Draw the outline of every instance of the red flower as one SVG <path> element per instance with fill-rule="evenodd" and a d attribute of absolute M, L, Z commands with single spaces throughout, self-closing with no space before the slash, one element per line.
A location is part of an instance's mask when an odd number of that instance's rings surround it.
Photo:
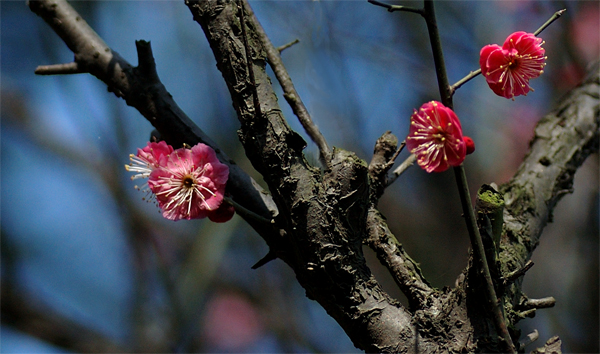
<path fill-rule="evenodd" d="M 515 32 L 507 38 L 502 47 L 495 44 L 491 45 L 487 45 L 482 48 L 480 54 L 480 66 L 483 74 L 489 86 L 497 95 L 513 99 L 515 96 L 524 95 L 533 90 L 529 84 L 529 80 L 537 77 L 541 75 L 546 64 L 545 50 L 540 46 L 543 44 L 542 39 L 537 37 L 532 34 L 524 32 Z"/>
<path fill-rule="evenodd" d="M 474 142 L 471 138 L 467 136 L 463 136 L 463 141 L 465 142 L 466 146 L 466 153 L 467 155 L 472 154 L 475 150 L 475 146 Z"/>
<path fill-rule="evenodd" d="M 154 193 L 165 218 L 172 220 L 205 218 L 218 211 L 219 215 L 215 214 L 213 218 L 220 221 L 225 221 L 225 215 L 233 215 L 228 208 L 219 210 L 222 204 L 226 183 L 228 179 L 229 170 L 227 166 L 219 162 L 213 149 L 206 145 L 200 143 L 190 149 L 186 148 L 177 149 L 170 154 L 160 157 L 159 166 L 150 173 L 148 184 L 150 189 Z"/>
<path fill-rule="evenodd" d="M 131 164 L 124 166 L 128 171 L 136 173 L 131 179 L 148 178 L 149 180 L 142 188 L 134 187 L 151 194 L 149 200 L 156 199 L 164 217 L 171 220 L 207 218 L 214 222 L 226 222 L 234 216 L 234 208 L 231 204 L 223 202 L 224 192 L 228 177 L 229 171 L 227 166 L 219 162 L 213 149 L 204 144 L 198 144 L 190 149 L 186 147 L 174 151 L 171 146 L 162 141 L 158 143 L 149 143 L 142 149 L 138 149 L 137 155 L 130 154 Z"/>
<path fill-rule="evenodd" d="M 412 153 L 416 155 L 418 164 L 428 172 L 443 172 L 451 166 L 458 166 L 464 161 L 466 154 L 466 145 L 463 139 L 462 130 L 459 119 L 453 111 L 439 102 L 432 101 L 422 105 L 418 112 L 416 109 L 411 117 L 409 134 L 406 140 L 406 145 Z"/>

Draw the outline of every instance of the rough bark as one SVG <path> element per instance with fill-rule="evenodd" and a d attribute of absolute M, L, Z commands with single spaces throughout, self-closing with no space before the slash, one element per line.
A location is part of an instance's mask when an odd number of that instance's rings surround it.
<path fill-rule="evenodd" d="M 600 91 L 599 62 L 592 64 L 584 82 L 568 93 L 560 102 L 554 110 L 539 121 L 535 129 L 535 135 L 530 144 L 530 150 L 516 173 L 511 180 L 500 188 L 505 200 L 504 221 L 504 231 L 502 235 L 500 250 L 500 261 L 503 274 L 508 274 L 522 268 L 529 259 L 538 244 L 544 227 L 551 221 L 554 208 L 560 199 L 565 195 L 573 192 L 573 179 L 576 171 L 590 154 L 598 152 L 599 140 L 599 118 L 600 110 L 599 97 Z M 521 279 L 509 288 L 506 295 L 509 304 L 518 310 L 521 299 L 520 285 Z"/>
<path fill-rule="evenodd" d="M 272 252 L 292 268 L 309 298 L 317 301 L 340 324 L 357 347 L 369 352 L 439 353 L 448 352 L 499 351 L 500 344 L 481 292 L 481 280 L 476 267 L 468 266 L 459 278 L 454 289 L 432 289 L 416 264 L 403 249 L 376 208 L 376 201 L 383 191 L 384 180 L 380 168 L 391 155 L 390 149 L 385 148 L 369 167 L 353 153 L 335 148 L 323 172 L 308 164 L 302 153 L 305 143 L 299 135 L 290 129 L 282 114 L 266 73 L 265 49 L 257 38 L 256 29 L 260 24 L 246 16 L 246 29 L 242 31 L 240 3 L 226 0 L 196 1 L 185 0 L 195 20 L 202 26 L 228 88 L 241 125 L 239 137 L 254 168 L 262 174 L 269 188 L 270 196 L 258 189 L 247 176 L 222 153 L 218 157 L 235 170 L 228 186 L 234 198 L 263 216 L 278 210 L 275 228 L 248 220 L 271 247 Z M 502 277 L 523 266 L 533 251 L 557 201 L 570 189 L 574 172 L 588 155 L 598 150 L 598 70 L 596 66 L 583 85 L 576 89 L 559 104 L 558 109 L 540 121 L 530 153 L 513 179 L 501 188 L 506 204 L 504 215 L 505 231 L 502 235 L 499 259 Z M 156 75 L 151 54 L 142 44 L 139 67 L 134 68 L 102 42 L 92 30 L 81 26 L 86 23 L 62 0 L 30 1 L 31 9 L 48 22 L 74 52 L 77 67 L 98 77 L 114 92 L 140 111 L 171 144 L 203 141 L 216 148 L 176 105 Z M 409 300 L 411 309 L 405 308 L 383 291 L 370 273 L 362 253 L 363 242 L 375 250 Z M 503 293 L 509 322 L 513 324 L 520 319 L 518 313 L 521 302 L 520 281 L 515 281 Z"/>

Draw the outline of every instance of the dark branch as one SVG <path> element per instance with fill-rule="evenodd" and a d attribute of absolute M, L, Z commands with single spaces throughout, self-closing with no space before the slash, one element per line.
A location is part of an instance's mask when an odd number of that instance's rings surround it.
<path fill-rule="evenodd" d="M 512 272 L 504 277 L 503 281 L 503 285 L 506 286 L 513 282 L 517 279 L 525 274 L 534 264 L 534 262 L 530 260 L 528 260 L 523 267 Z"/>
<path fill-rule="evenodd" d="M 416 13 L 421 15 L 425 14 L 424 13 L 423 9 L 419 9 L 400 5 L 392 5 L 388 4 L 375 0 L 368 0 L 368 2 L 374 5 L 383 7 L 387 9 L 387 11 L 391 12 L 400 11 Z"/>
<path fill-rule="evenodd" d="M 387 172 L 392 167 L 396 157 L 406 144 L 402 143 L 399 149 L 398 147 L 398 138 L 389 131 L 381 136 L 376 142 L 373 155 L 368 167 L 371 178 L 372 187 L 370 188 L 374 191 L 373 201 L 376 205 L 377 199 L 380 198 L 388 184 Z"/>
<path fill-rule="evenodd" d="M 416 156 L 415 154 L 411 154 L 392 172 L 392 176 L 388 182 L 388 185 L 390 185 L 401 175 L 411 166 L 413 165 L 416 160 Z"/>
<path fill-rule="evenodd" d="M 541 119 L 535 129 L 535 135 L 530 144 L 530 150 L 516 173 L 510 181 L 500 187 L 505 199 L 504 219 L 505 223 L 499 257 L 503 274 L 519 274 L 526 265 L 539 242 L 543 229 L 551 218 L 554 209 L 559 200 L 565 195 L 564 190 L 571 190 L 575 173 L 588 156 L 598 152 L 600 124 L 600 78 L 599 64 L 597 61 L 590 69 L 588 75 L 582 84 L 565 96 L 554 111 Z M 505 297 L 512 300 L 512 305 L 518 307 L 522 298 L 521 282 L 518 277 L 513 283 L 505 289 Z M 522 317 L 523 312 L 515 314 Z"/>
<path fill-rule="evenodd" d="M 78 68 L 92 74 L 108 85 L 109 91 L 114 92 L 116 96 L 124 99 L 127 104 L 137 109 L 160 133 L 162 138 L 173 146 L 181 146 L 185 143 L 192 146 L 200 142 L 204 143 L 212 147 L 221 161 L 230 167 L 230 175 L 227 190 L 236 200 L 246 208 L 269 219 L 278 213 L 270 196 L 250 177 L 240 168 L 181 110 L 159 79 L 157 73 L 149 42 L 137 41 L 139 66 L 135 68 L 107 45 L 65 0 L 45 0 L 28 2 L 31 10 L 46 21 L 74 53 Z M 262 230 L 262 225 L 251 220 L 246 220 L 262 235 L 268 239 L 280 237 L 267 230 Z"/>
<path fill-rule="evenodd" d="M 512 340 L 508 331 L 501 304 L 497 297 L 484 247 L 482 238 L 477 225 L 472 205 L 464 166 L 462 165 L 453 168 L 468 232 L 473 250 L 474 257 L 477 260 L 476 267 L 481 267 L 485 292 L 484 293 L 487 298 L 489 308 L 493 318 L 497 333 L 502 338 L 504 349 L 511 353 L 516 353 Z M 433 54 L 439 90 L 442 104 L 453 110 L 452 91 L 448 80 L 443 53 L 440 34 L 437 24 L 433 0 L 425 0 L 424 9 L 424 16 L 426 22 Z"/>

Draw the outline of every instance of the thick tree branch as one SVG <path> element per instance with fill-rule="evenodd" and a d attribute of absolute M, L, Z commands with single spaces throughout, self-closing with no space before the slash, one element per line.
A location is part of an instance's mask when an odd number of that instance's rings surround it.
<path fill-rule="evenodd" d="M 386 294 L 370 273 L 362 253 L 362 240 L 367 231 L 367 208 L 370 196 L 368 170 L 366 164 L 351 153 L 337 149 L 332 152 L 331 167 L 322 173 L 307 164 L 302 153 L 304 141 L 290 129 L 282 115 L 265 69 L 268 56 L 256 30 L 257 24 L 247 20 L 246 36 L 251 49 L 254 75 L 263 116 L 253 115 L 252 92 L 248 78 L 238 11 L 236 3 L 224 1 L 186 1 L 194 18 L 202 27 L 228 87 L 241 124 L 239 135 L 248 157 L 258 171 L 264 176 L 280 212 L 279 223 L 284 226 L 286 234 L 274 252 L 293 269 L 299 282 L 306 290 L 308 297 L 319 302 L 344 329 L 356 346 L 368 351 L 387 352 L 412 352 L 417 348 L 427 350 L 434 343 L 416 334 L 409 312 Z"/>
<path fill-rule="evenodd" d="M 277 210 L 270 196 L 232 160 L 181 110 L 159 79 L 149 42 L 137 41 L 139 67 L 134 67 L 108 46 L 65 0 L 28 1 L 29 8 L 47 22 L 73 52 L 78 70 L 92 74 L 105 83 L 116 96 L 124 99 L 127 104 L 137 109 L 160 133 L 162 138 L 175 147 L 185 144 L 194 145 L 201 142 L 213 147 L 221 161 L 230 167 L 230 178 L 226 189 L 238 203 L 260 215 L 268 219 L 277 214 Z M 279 237 L 263 225 L 252 220 L 247 220 L 269 243 Z"/>
<path fill-rule="evenodd" d="M 572 192 L 573 179 L 577 169 L 589 155 L 598 152 L 599 138 L 600 86 L 599 65 L 597 61 L 591 68 L 585 81 L 563 98 L 555 110 L 540 120 L 535 129 L 535 136 L 531 143 L 530 150 L 514 177 L 507 183 L 501 186 L 505 202 L 504 218 L 505 222 L 505 232 L 502 237 L 500 258 L 504 274 L 508 274 L 523 267 L 537 246 L 543 229 L 548 222 L 552 220 L 552 213 L 558 201 L 566 194 Z M 520 298 L 520 281 L 510 288 L 509 296 L 516 305 Z"/>

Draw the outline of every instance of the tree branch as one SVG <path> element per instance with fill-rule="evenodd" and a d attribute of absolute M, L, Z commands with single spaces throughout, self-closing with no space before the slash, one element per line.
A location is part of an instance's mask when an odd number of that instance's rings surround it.
<path fill-rule="evenodd" d="M 364 242 L 375 251 L 379 260 L 390 272 L 394 280 L 403 293 L 407 296 L 411 310 L 415 310 L 423 307 L 431 297 L 435 290 L 430 285 L 424 277 L 419 266 L 405 251 L 403 247 L 389 229 L 384 220 L 383 215 L 374 208 L 370 208 L 368 216 L 369 236 Z"/>
<path fill-rule="evenodd" d="M 181 146 L 185 143 L 192 146 L 200 142 L 207 144 L 215 150 L 220 161 L 229 166 L 230 174 L 227 190 L 238 203 L 268 219 L 277 214 L 277 210 L 270 196 L 232 160 L 181 110 L 159 79 L 149 41 L 136 41 L 139 65 L 136 69 L 107 45 L 65 0 L 28 1 L 29 8 L 48 23 L 74 53 L 76 63 L 78 68 L 95 76 L 106 84 L 109 90 L 135 108 L 159 131 L 163 139 L 175 147 Z M 268 242 L 272 242 L 280 236 L 253 220 L 247 220 Z"/>
<path fill-rule="evenodd" d="M 530 150 L 516 173 L 510 181 L 499 188 L 504 195 L 505 205 L 504 217 L 505 223 L 505 233 L 502 238 L 500 258 L 503 274 L 508 274 L 522 268 L 530 258 L 538 244 L 543 229 L 548 222 L 552 220 L 552 214 L 555 206 L 564 195 L 571 192 L 575 172 L 588 156 L 598 152 L 599 140 L 600 90 L 599 61 L 591 67 L 584 82 L 564 97 L 555 110 L 540 120 L 535 129 L 535 135 L 531 143 Z M 520 282 L 515 282 L 508 295 L 516 305 L 520 298 Z"/>
<path fill-rule="evenodd" d="M 246 33 L 253 57 L 252 63 L 263 115 L 259 117 L 252 114 L 252 91 L 245 76 L 247 63 L 241 56 L 243 52 L 237 7 L 231 1 L 187 1 L 187 4 L 195 19 L 202 27 L 215 56 L 217 64 L 229 89 L 233 103 L 241 123 L 240 139 L 252 164 L 263 176 L 280 211 L 278 222 L 285 230 L 285 236 L 274 252 L 293 269 L 300 284 L 304 287 L 309 298 L 317 301 L 343 328 L 356 346 L 366 351 L 387 352 L 414 352 L 416 342 L 420 351 L 436 346 L 430 339 L 421 337 L 414 328 L 410 313 L 383 291 L 368 269 L 362 251 L 362 241 L 367 232 L 367 210 L 370 194 L 367 164 L 352 153 L 338 149 L 333 150 L 330 167 L 323 174 L 307 164 L 302 153 L 304 141 L 290 129 L 282 115 L 265 69 L 268 56 L 254 24 L 249 20 Z"/>
<path fill-rule="evenodd" d="M 258 38 L 261 42 L 266 54 L 268 62 L 281 86 L 284 93 L 284 97 L 290 106 L 308 135 L 319 148 L 321 159 L 325 166 L 329 166 L 329 162 L 331 159 L 331 150 L 324 137 L 318 128 L 314 123 L 304 104 L 296 90 L 290 77 L 286 70 L 280 55 L 281 50 L 274 47 L 246 0 L 242 0 L 249 15 L 249 21 L 253 24 Z"/>

